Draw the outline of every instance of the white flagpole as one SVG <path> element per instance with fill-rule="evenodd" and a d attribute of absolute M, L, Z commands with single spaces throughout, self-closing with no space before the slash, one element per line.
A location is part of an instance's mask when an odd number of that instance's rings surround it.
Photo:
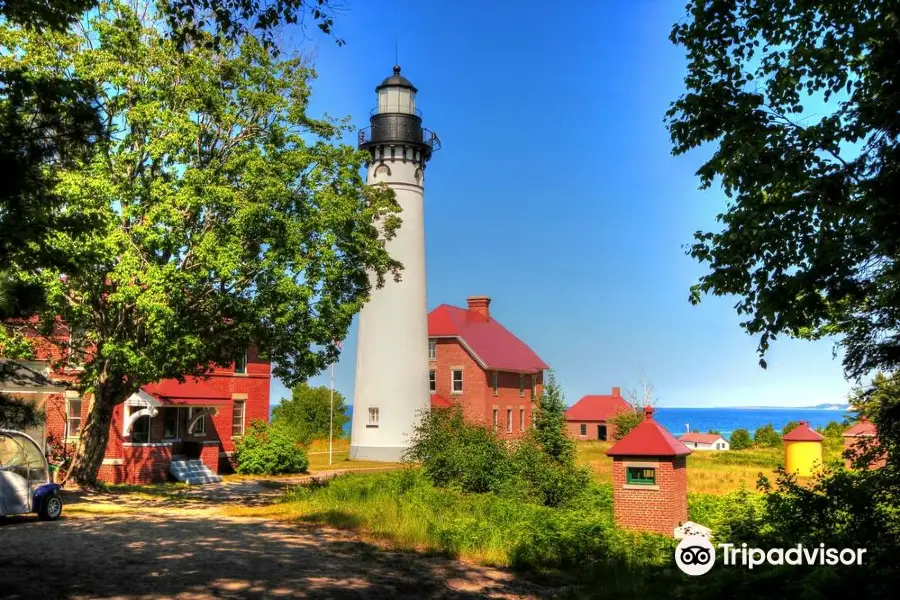
<path fill-rule="evenodd" d="M 332 455 L 333 425 L 334 397 L 334 371 L 335 367 L 333 362 L 331 368 L 331 379 L 330 402 L 330 416 L 329 439 L 329 465 L 333 465 Z"/>

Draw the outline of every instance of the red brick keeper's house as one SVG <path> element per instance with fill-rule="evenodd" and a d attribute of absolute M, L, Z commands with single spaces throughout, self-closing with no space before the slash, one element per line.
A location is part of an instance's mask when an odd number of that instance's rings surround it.
<path fill-rule="evenodd" d="M 199 459 L 213 474 L 230 470 L 235 441 L 241 437 L 252 420 L 269 420 L 270 363 L 260 358 L 252 346 L 229 365 L 215 367 L 207 379 L 188 378 L 183 384 L 171 379 L 144 386 L 120 405 L 114 408 L 108 443 L 98 478 L 109 483 L 148 483 L 169 479 L 169 466 L 173 459 Z M 71 383 L 77 380 L 80 370 L 76 365 L 54 370 L 50 366 L 58 360 L 58 348 L 26 330 L 25 334 L 32 339 L 36 348 L 35 360 L 15 361 L 18 375 L 0 381 L 0 392 L 34 401 L 46 414 L 45 425 L 28 432 L 41 444 L 49 437 L 66 441 L 71 452 L 77 444 L 81 427 L 87 416 L 91 400 L 91 394 L 80 395 Z M 60 324 L 55 335 L 69 336 L 68 328 Z"/>

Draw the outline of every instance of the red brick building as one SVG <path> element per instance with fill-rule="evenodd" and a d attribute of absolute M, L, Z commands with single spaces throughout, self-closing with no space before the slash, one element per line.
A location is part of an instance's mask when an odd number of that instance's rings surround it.
<path fill-rule="evenodd" d="M 428 315 L 430 382 L 433 407 L 461 404 L 466 417 L 473 421 L 491 425 L 504 437 L 517 438 L 531 426 L 535 400 L 542 391 L 544 370 L 548 368 L 547 364 L 524 343 L 491 316 L 490 307 L 491 299 L 483 296 L 468 297 L 467 309 L 442 304 Z"/>
<path fill-rule="evenodd" d="M 843 444 L 846 468 L 852 468 L 856 459 L 864 452 L 874 453 L 877 447 L 877 427 L 863 415 L 860 420 L 843 432 Z M 880 468 L 884 466 L 886 461 L 886 456 L 876 454 L 868 464 L 868 468 Z"/>
<path fill-rule="evenodd" d="M 99 480 L 115 483 L 142 483 L 162 481 L 168 478 L 169 466 L 173 458 L 198 459 L 214 474 L 229 469 L 235 440 L 242 436 L 250 422 L 257 419 L 269 421 L 270 363 L 259 358 L 255 348 L 249 348 L 233 364 L 215 368 L 206 380 L 191 378 L 180 384 L 177 380 L 167 380 L 144 386 L 124 403 L 114 408 L 108 444 L 99 474 Z M 87 416 L 91 400 L 90 393 L 83 396 L 65 383 L 76 381 L 81 371 L 76 365 L 52 370 L 51 364 L 60 359 L 58 347 L 26 331 L 36 347 L 36 359 L 32 361 L 15 361 L 26 371 L 36 375 L 30 379 L 21 377 L 0 381 L 0 392 L 32 400 L 44 409 L 47 418 L 42 428 L 29 432 L 40 442 L 49 436 L 66 441 L 73 452 L 82 425 Z M 57 336 L 68 336 L 67 327 L 60 326 Z"/>
<path fill-rule="evenodd" d="M 610 395 L 586 395 L 568 409 L 566 414 L 567 424 L 569 435 L 578 440 L 599 440 L 603 441 L 613 438 L 615 431 L 615 425 L 610 422 L 612 418 L 616 413 L 624 411 L 633 412 L 631 405 L 622 398 L 619 387 L 613 387 Z"/>
<path fill-rule="evenodd" d="M 614 517 L 617 524 L 622 528 L 650 531 L 673 537 L 675 528 L 688 520 L 686 457 L 692 451 L 671 435 L 668 431 L 652 418 L 653 409 L 647 406 L 644 420 L 605 453 L 613 458 L 613 487 Z"/>

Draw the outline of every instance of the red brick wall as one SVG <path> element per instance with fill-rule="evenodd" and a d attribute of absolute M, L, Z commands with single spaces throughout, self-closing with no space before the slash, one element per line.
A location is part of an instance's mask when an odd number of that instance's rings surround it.
<path fill-rule="evenodd" d="M 865 439 L 867 440 L 871 440 L 871 438 L 867 438 L 844 436 L 843 441 L 844 455 L 849 450 L 853 449 Z M 868 468 L 871 469 L 880 468 L 884 466 L 886 462 L 886 455 L 882 455 L 869 463 Z M 847 468 L 852 468 L 855 456 L 855 452 L 852 458 L 845 458 L 844 461 Z M 864 447 L 872 448 L 873 441 L 867 441 L 868 446 L 861 447 L 860 450 Z"/>
<path fill-rule="evenodd" d="M 109 483 L 153 483 L 166 481 L 168 477 L 168 471 L 172 456 L 172 447 L 170 443 L 163 445 L 149 445 L 123 446 L 122 451 L 122 465 L 112 465 L 106 464 L 101 467 L 98 478 Z"/>
<path fill-rule="evenodd" d="M 516 438 L 521 436 L 519 410 L 525 409 L 525 430 L 529 428 L 532 422 L 533 398 L 531 380 L 533 374 L 525 375 L 525 387 L 523 396 L 519 395 L 520 380 L 518 373 L 498 372 L 498 394 L 494 395 L 491 371 L 485 371 L 456 338 L 436 338 L 436 359 L 430 361 L 429 368 L 436 371 L 436 393 L 449 400 L 461 403 L 467 418 L 475 422 L 491 425 L 493 421 L 493 408 L 498 408 L 498 431 L 502 437 Z M 452 394 L 452 372 L 453 368 L 463 368 L 463 393 Z M 513 431 L 508 436 L 506 423 L 507 409 L 512 409 L 513 421 Z M 543 374 L 538 374 L 537 394 L 541 394 L 543 383 Z"/>
<path fill-rule="evenodd" d="M 214 442 L 206 442 L 202 447 L 200 459 L 203 463 L 206 466 L 215 473 L 219 473 L 219 456 L 220 452 L 219 445 Z"/>
<path fill-rule="evenodd" d="M 613 435 L 615 431 L 615 426 L 605 421 L 567 421 L 567 428 L 569 435 L 575 439 L 582 440 L 599 440 L 598 425 L 605 425 L 607 429 L 607 435 L 606 440 L 611 442 L 614 438 Z M 586 435 L 581 435 L 580 432 L 582 423 L 586 426 Z"/>
<path fill-rule="evenodd" d="M 613 485 L 614 515 L 617 525 L 624 528 L 654 532 L 673 537 L 673 530 L 688 519 L 686 467 L 686 456 L 672 458 L 622 457 L 614 457 L 613 466 Z M 656 463 L 656 490 L 651 486 L 637 486 L 626 488 L 626 466 L 630 463 Z"/>

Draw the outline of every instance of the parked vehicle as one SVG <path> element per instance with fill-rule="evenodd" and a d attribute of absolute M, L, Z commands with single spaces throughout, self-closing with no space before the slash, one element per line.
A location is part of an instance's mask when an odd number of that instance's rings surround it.
<path fill-rule="evenodd" d="M 43 520 L 56 520 L 61 516 L 63 504 L 60 493 L 60 485 L 52 482 L 46 457 L 36 442 L 29 436 L 21 432 L 8 430 L 0 430 L 0 516 L 35 513 Z"/>

